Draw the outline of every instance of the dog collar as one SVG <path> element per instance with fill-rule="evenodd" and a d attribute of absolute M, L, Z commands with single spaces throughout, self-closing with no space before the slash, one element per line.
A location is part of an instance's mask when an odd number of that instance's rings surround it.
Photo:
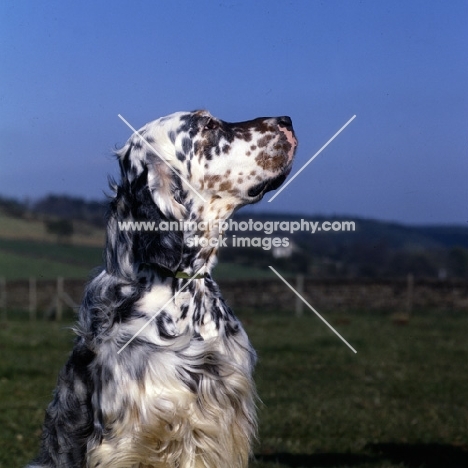
<path fill-rule="evenodd" d="M 180 279 L 199 279 L 206 278 L 207 274 L 205 273 L 199 273 L 195 275 L 192 276 L 184 272 L 180 271 L 179 271 L 174 274 L 174 276 L 175 278 Z"/>

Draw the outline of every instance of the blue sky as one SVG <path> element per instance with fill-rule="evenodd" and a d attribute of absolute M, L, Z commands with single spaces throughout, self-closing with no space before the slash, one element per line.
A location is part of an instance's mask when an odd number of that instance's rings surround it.
<path fill-rule="evenodd" d="M 112 149 L 130 137 L 130 130 L 116 117 L 120 113 L 137 129 L 146 122 L 175 111 L 205 108 L 226 121 L 247 120 L 257 116 L 291 115 L 300 143 L 294 169 L 299 169 L 354 113 L 358 117 L 299 177 L 270 204 L 265 200 L 254 210 L 369 217 L 415 224 L 449 223 L 467 225 L 468 221 L 468 26 L 468 1 L 263 1 L 51 1 L 45 2 L 4 0 L 0 6 L 0 195 L 34 199 L 49 193 L 66 193 L 91 199 L 102 198 L 107 188 L 107 174 L 117 174 Z"/>

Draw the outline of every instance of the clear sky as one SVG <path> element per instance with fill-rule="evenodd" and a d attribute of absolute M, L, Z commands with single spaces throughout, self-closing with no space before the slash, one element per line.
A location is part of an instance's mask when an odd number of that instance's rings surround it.
<path fill-rule="evenodd" d="M 101 198 L 107 189 L 107 174 L 116 174 L 117 165 L 112 156 L 112 148 L 123 144 L 132 132 L 116 117 L 120 113 L 137 129 L 146 122 L 175 111 L 205 108 L 226 121 L 247 120 L 258 116 L 291 115 L 300 142 L 294 169 L 299 169 L 354 113 L 358 117 L 271 204 L 265 199 L 255 210 L 370 217 L 412 223 L 468 223 L 468 1 L 397 1 L 393 0 L 299 1 L 259 0 L 244 1 L 168 0 L 142 1 L 49 1 L 3 0 L 0 5 L 0 195 L 32 199 L 51 193 L 65 193 L 90 199 Z"/>

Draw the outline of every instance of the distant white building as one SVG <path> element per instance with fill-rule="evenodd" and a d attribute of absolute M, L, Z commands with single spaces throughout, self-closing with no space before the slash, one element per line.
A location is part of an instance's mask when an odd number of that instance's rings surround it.
<path fill-rule="evenodd" d="M 289 258 L 292 254 L 296 248 L 295 244 L 290 241 L 288 246 L 286 246 L 272 247 L 272 254 L 274 258 Z"/>

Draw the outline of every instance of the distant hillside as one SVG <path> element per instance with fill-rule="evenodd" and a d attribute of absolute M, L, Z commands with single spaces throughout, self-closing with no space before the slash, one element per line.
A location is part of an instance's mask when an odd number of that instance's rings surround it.
<path fill-rule="evenodd" d="M 84 221 L 95 226 L 104 227 L 105 225 L 107 205 L 109 203 L 105 200 L 95 201 L 90 201 L 75 197 L 64 195 L 48 195 L 34 203 L 31 207 L 31 211 L 38 214 L 60 217 L 66 219 Z"/>
<path fill-rule="evenodd" d="M 332 230 L 328 232 L 320 231 L 313 234 L 301 231 L 295 234 L 302 239 L 311 239 L 311 243 L 327 244 L 329 242 L 335 245 L 346 245 L 357 242 L 366 242 L 370 244 L 378 244 L 383 243 L 390 248 L 420 249 L 425 248 L 444 248 L 459 247 L 468 248 L 468 226 L 423 225 L 417 226 L 406 225 L 398 223 L 375 220 L 350 216 L 330 216 L 326 217 L 322 215 L 316 216 L 308 214 L 262 213 L 253 213 L 246 210 L 235 214 L 234 219 L 239 220 L 247 220 L 251 218 L 264 222 L 268 220 L 275 221 L 298 221 L 302 219 L 318 223 L 340 221 L 354 221 L 356 230 L 352 232 L 336 232 Z"/>
<path fill-rule="evenodd" d="M 0 196 L 0 212 L 9 216 L 17 218 L 24 218 L 33 215 L 36 217 L 52 217 L 77 221 L 83 221 L 91 225 L 103 228 L 105 227 L 106 213 L 108 202 L 105 200 L 86 200 L 79 197 L 74 197 L 66 195 L 59 195 L 51 194 L 34 201 L 30 201 L 24 202 L 11 198 Z"/>
<path fill-rule="evenodd" d="M 87 278 L 92 269 L 102 264 L 102 255 L 105 239 L 104 230 L 81 221 L 73 222 L 74 231 L 71 236 L 58 243 L 56 235 L 48 232 L 44 221 L 27 213 L 24 218 L 9 216 L 0 211 L 0 276 L 9 280 L 29 277 L 33 276 L 40 279 L 50 279 L 59 276 L 70 278 Z"/>
<path fill-rule="evenodd" d="M 460 226 L 409 226 L 401 224 L 353 217 L 339 216 L 324 217 L 324 216 L 254 213 L 246 211 L 235 214 L 234 220 L 247 222 L 251 219 L 263 222 L 298 222 L 302 220 L 315 223 L 318 229 L 324 221 L 331 222 L 354 221 L 355 230 L 351 232 L 341 232 L 318 230 L 314 233 L 302 230 L 292 234 L 279 229 L 269 237 L 288 237 L 295 248 L 290 258 L 276 258 L 276 263 L 288 269 L 319 277 L 394 277 L 405 276 L 410 273 L 418 277 L 453 277 L 468 278 L 468 227 Z M 242 263 L 252 263 L 258 266 L 268 265 L 271 260 L 271 253 L 261 249 L 236 249 L 228 247 L 221 255 L 228 261 L 238 261 Z M 266 234 L 259 232 L 247 232 L 235 231 L 231 235 L 253 237 Z"/>
<path fill-rule="evenodd" d="M 253 229 L 228 232 L 228 245 L 220 250 L 220 267 L 218 271 L 229 275 L 227 264 L 235 265 L 241 277 L 247 274 L 245 268 L 258 274 L 274 264 L 283 271 L 291 273 L 301 273 L 316 277 L 373 277 L 377 278 L 400 277 L 411 273 L 417 277 L 449 277 L 468 278 L 468 226 L 411 226 L 390 222 L 343 216 L 331 217 L 277 213 L 254 213 L 246 209 L 234 215 L 234 221 L 248 223 L 250 219 L 260 222 L 264 227 L 269 220 L 270 226 L 276 224 L 276 230 L 271 233 Z M 78 274 L 77 268 L 88 268 L 98 260 L 105 238 L 104 228 L 106 207 L 106 201 L 89 201 L 67 196 L 50 195 L 34 203 L 24 203 L 11 199 L 0 197 L 0 241 L 0 253 L 11 255 L 32 255 L 35 260 L 47 258 L 51 261 L 74 265 L 74 276 Z M 38 243 L 58 244 L 73 246 L 67 257 L 54 258 L 50 250 L 44 250 L 38 258 Z M 324 222 L 332 222 L 353 221 L 355 230 L 342 232 L 320 229 Z M 255 238 L 257 247 L 233 247 L 233 236 Z M 291 233 L 282 229 L 292 222 L 309 223 L 309 229 Z M 275 237 L 288 240 L 289 249 L 274 248 L 266 242 Z M 76 264 L 76 258 L 80 258 L 84 253 L 73 248 L 94 247 L 91 257 L 85 254 L 86 261 Z M 34 241 L 34 252 L 13 242 L 19 240 Z M 310 222 L 315 225 L 316 233 L 311 233 Z M 2 268 L 0 257 L 0 277 Z"/>
<path fill-rule="evenodd" d="M 15 241 L 0 239 L 0 277 L 10 280 L 32 277 L 40 279 L 51 279 L 61 276 L 67 278 L 87 278 L 92 274 L 93 270 L 102 264 L 102 248 L 76 245 L 60 246 L 48 243 L 21 240 Z"/>
<path fill-rule="evenodd" d="M 23 217 L 15 217 L 5 214 L 0 208 L 0 239 L 18 239 L 57 244 L 57 236 L 47 230 L 46 222 L 48 218 L 44 218 L 33 214 L 27 214 Z M 105 237 L 104 229 L 95 226 L 83 221 L 78 220 L 72 222 L 73 228 L 73 233 L 69 236 L 64 243 L 75 245 L 84 245 L 101 247 L 104 245 Z"/>
<path fill-rule="evenodd" d="M 326 217 L 307 214 L 265 213 L 257 213 L 249 212 L 248 208 L 235 214 L 234 219 L 245 220 L 252 218 L 259 221 L 293 221 L 302 219 L 315 222 L 348 220 L 355 222 L 356 232 L 317 232 L 311 236 L 320 244 L 328 240 L 335 245 L 347 244 L 351 242 L 362 241 L 376 244 L 383 242 L 390 248 L 442 248 L 459 247 L 468 248 L 468 226 L 441 226 L 437 225 L 419 226 L 412 226 L 391 222 L 345 216 L 334 216 Z M 12 218 L 27 218 L 28 213 L 40 218 L 47 216 L 81 221 L 101 228 L 105 227 L 106 212 L 108 204 L 108 200 L 87 200 L 77 197 L 50 194 L 34 202 L 25 203 L 14 199 L 0 196 L 0 212 L 5 214 Z M 306 239 L 309 234 L 302 232 L 295 234 L 299 237 Z"/>

